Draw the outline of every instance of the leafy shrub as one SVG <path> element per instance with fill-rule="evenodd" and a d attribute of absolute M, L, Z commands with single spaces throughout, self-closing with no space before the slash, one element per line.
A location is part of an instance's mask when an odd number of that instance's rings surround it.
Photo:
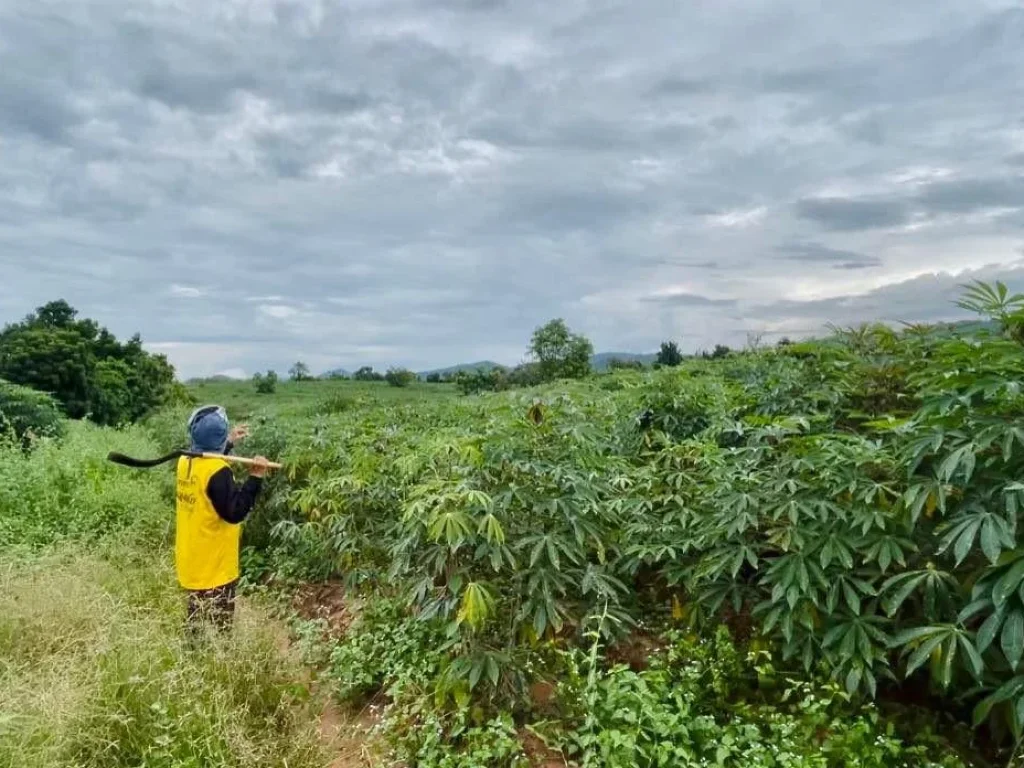
<path fill-rule="evenodd" d="M 697 643 L 671 633 L 667 648 L 651 656 L 645 669 L 637 672 L 624 664 L 598 671 L 596 654 L 569 653 L 569 676 L 558 696 L 575 713 L 576 727 L 569 728 L 563 723 L 552 740 L 583 767 L 612 765 L 651 768 L 658 766 L 765 766 L 879 768 L 896 765 L 960 768 L 965 764 L 949 752 L 948 744 L 927 731 L 914 735 L 917 743 L 905 744 L 872 706 L 857 707 L 837 684 L 782 680 L 780 690 L 756 697 L 750 689 L 758 679 L 773 675 L 775 670 L 761 653 L 744 660 L 721 628 L 711 642 Z M 734 697 L 747 688 L 747 696 Z"/>
<path fill-rule="evenodd" d="M 370 382 L 371 381 L 384 381 L 384 376 L 376 371 L 370 366 L 363 366 L 356 371 L 352 376 L 353 380 L 358 381 Z"/>
<path fill-rule="evenodd" d="M 900 332 L 867 326 L 838 332 L 826 341 L 724 354 L 638 377 L 619 377 L 622 388 L 605 391 L 598 380 L 564 384 L 524 398 L 506 394 L 420 408 L 358 410 L 324 428 L 293 503 L 307 522 L 281 526 L 279 533 L 322 553 L 323 566 L 364 582 L 380 579 L 403 589 L 419 614 L 445 623 L 447 661 L 435 687 L 445 701 L 495 704 L 522 696 L 528 650 L 548 642 L 579 643 L 585 618 L 607 604 L 606 632 L 619 634 L 671 606 L 698 633 L 726 621 L 774 649 L 806 678 L 821 669 L 853 700 L 899 689 L 968 702 L 997 739 L 1011 740 L 1024 730 L 1024 562 L 1017 529 L 1024 495 L 1023 397 L 1019 383 L 1024 351 L 1011 335 L 913 328 Z"/>
<path fill-rule="evenodd" d="M 294 381 L 304 381 L 313 380 L 314 377 L 311 374 L 308 365 L 301 361 L 297 361 L 289 370 L 289 377 Z"/>
<path fill-rule="evenodd" d="M 309 408 L 308 415 L 312 417 L 337 415 L 352 409 L 356 406 L 356 401 L 351 397 L 342 393 L 336 393 L 318 402 Z"/>
<path fill-rule="evenodd" d="M 530 352 L 538 367 L 543 381 L 551 381 L 561 378 L 582 378 L 591 372 L 590 359 L 593 353 L 592 343 L 584 336 L 572 333 L 562 319 L 555 319 L 536 329 L 531 339 Z"/>
<path fill-rule="evenodd" d="M 263 479 L 261 492 L 255 507 L 243 526 L 242 543 L 244 547 L 262 550 L 271 546 L 271 529 L 281 518 L 292 516 L 285 500 L 288 493 L 288 478 L 283 472 L 271 472 Z M 250 425 L 251 434 L 234 452 L 249 455 L 261 455 L 278 459 L 285 455 L 288 445 L 288 438 L 285 431 L 277 421 L 267 418 L 260 418 Z M 245 472 L 242 468 L 237 468 L 239 481 Z"/>
<path fill-rule="evenodd" d="M 9 324 L 0 331 L 0 378 L 50 393 L 61 403 L 66 414 L 72 418 L 88 417 L 101 424 L 117 424 L 137 420 L 152 409 L 170 401 L 175 395 L 174 370 L 164 356 L 150 354 L 144 351 L 141 340 L 137 335 L 122 344 L 109 331 L 91 320 L 77 318 L 77 312 L 64 301 L 56 301 L 39 308 L 19 323 Z"/>
<path fill-rule="evenodd" d="M 145 532 L 163 530 L 171 510 L 171 478 L 168 472 L 131 470 L 108 462 L 105 455 L 112 450 L 142 456 L 153 455 L 157 449 L 141 428 L 118 431 L 103 430 L 86 423 L 70 424 L 66 437 L 60 442 L 43 442 L 27 455 L 16 446 L 0 446 L 0 550 L 13 547 L 37 547 L 67 538 L 96 540 L 130 528 Z"/>
<path fill-rule="evenodd" d="M 406 764 L 426 768 L 529 768 L 530 764 L 519 739 L 512 718 L 505 714 L 477 724 L 473 722 L 469 712 L 465 710 L 445 714 L 428 708 L 422 713 L 418 712 L 407 720 L 395 714 L 406 714 L 392 707 L 387 734 L 394 756 Z"/>
<path fill-rule="evenodd" d="M 340 698 L 357 700 L 380 690 L 393 696 L 409 685 L 427 686 L 438 673 L 443 657 L 437 650 L 443 643 L 443 634 L 436 626 L 410 615 L 403 601 L 376 594 L 364 605 L 357 621 L 330 653 L 329 675 Z"/>
<path fill-rule="evenodd" d="M 57 401 L 48 395 L 31 389 L 0 380 L 0 435 L 8 431 L 27 445 L 33 437 L 59 437 L 65 431 L 65 420 Z"/>
<path fill-rule="evenodd" d="M 675 342 L 669 341 L 661 344 L 656 360 L 659 365 L 665 367 L 674 367 L 682 363 L 683 359 L 683 355 Z"/>
<path fill-rule="evenodd" d="M 404 368 L 390 368 L 384 377 L 388 384 L 395 387 L 406 387 L 413 383 L 416 379 L 416 374 Z"/>
<path fill-rule="evenodd" d="M 499 366 L 490 369 L 480 368 L 472 370 L 460 370 L 455 374 L 453 379 L 460 392 L 467 395 L 488 391 L 498 391 L 507 387 L 507 370 Z"/>
<path fill-rule="evenodd" d="M 626 360 L 615 358 L 608 360 L 608 369 L 612 371 L 623 370 L 643 370 L 645 366 L 640 360 Z"/>
<path fill-rule="evenodd" d="M 271 370 L 265 374 L 257 373 L 253 376 L 253 382 L 255 389 L 258 394 L 272 394 L 276 392 L 278 380 L 278 376 L 275 371 Z"/>

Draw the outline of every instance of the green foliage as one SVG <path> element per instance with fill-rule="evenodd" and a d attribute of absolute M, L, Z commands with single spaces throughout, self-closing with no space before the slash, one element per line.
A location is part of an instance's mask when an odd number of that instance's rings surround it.
<path fill-rule="evenodd" d="M 404 368 L 390 368 L 385 375 L 385 379 L 390 386 L 397 387 L 407 387 L 416 381 L 416 374 Z"/>
<path fill-rule="evenodd" d="M 258 394 L 275 394 L 279 379 L 277 373 L 270 369 L 266 374 L 258 373 L 254 374 L 253 379 L 253 383 L 255 390 Z"/>
<path fill-rule="evenodd" d="M 704 351 L 701 356 L 705 359 L 720 359 L 728 356 L 732 352 L 728 346 L 717 343 L 711 352 Z"/>
<path fill-rule="evenodd" d="M 593 353 L 593 347 L 590 341 L 584 336 L 572 333 L 562 319 L 555 319 L 536 329 L 531 340 L 530 353 L 537 362 L 542 380 L 549 381 L 565 378 L 582 378 L 590 373 L 590 359 Z"/>
<path fill-rule="evenodd" d="M 162 529 L 170 509 L 170 475 L 157 471 L 153 474 L 128 470 L 106 461 L 106 454 L 112 450 L 141 456 L 154 455 L 157 449 L 140 428 L 114 432 L 85 423 L 71 424 L 65 438 L 59 442 L 44 440 L 27 454 L 15 445 L 0 445 L 0 551 L 12 548 L 35 548 L 69 538 L 95 540 L 130 529 L 146 533 Z"/>
<path fill-rule="evenodd" d="M 657 365 L 668 367 L 673 367 L 681 364 L 683 360 L 683 356 L 675 341 L 669 341 L 661 344 L 656 360 Z"/>
<path fill-rule="evenodd" d="M 61 436 L 65 428 L 65 421 L 59 405 L 51 396 L 26 387 L 13 384 L 0 379 L 0 443 L 5 433 L 9 433 L 27 446 L 36 438 Z"/>
<path fill-rule="evenodd" d="M 524 658 L 545 641 L 580 642 L 583 620 L 607 603 L 606 634 L 620 634 L 675 602 L 682 619 L 699 631 L 724 619 L 742 622 L 804 674 L 821 669 L 852 699 L 902 687 L 978 704 L 977 719 L 1015 734 L 1024 724 L 1024 597 L 1017 527 L 1024 491 L 1024 435 L 1018 427 L 1024 406 L 1019 386 L 1022 346 L 1000 336 L 865 327 L 840 331 L 832 339 L 722 355 L 635 377 L 617 377 L 619 386 L 605 390 L 600 379 L 561 385 L 524 397 L 504 394 L 416 408 L 391 405 L 355 410 L 323 426 L 307 447 L 296 445 L 299 481 L 291 501 L 305 522 L 287 522 L 277 531 L 282 538 L 302 542 L 355 584 L 383 580 L 404 589 L 419 615 L 444 623 L 451 638 L 439 687 L 447 701 L 514 701 L 528 682 Z"/>
<path fill-rule="evenodd" d="M 272 472 L 263 479 L 261 492 L 256 505 L 243 527 L 243 547 L 265 549 L 271 546 L 271 530 L 280 519 L 292 516 L 286 502 L 288 478 L 280 472 Z M 250 434 L 234 452 L 241 454 L 280 458 L 286 455 L 288 443 L 287 433 L 276 419 L 260 417 L 250 424 Z M 238 479 L 241 483 L 245 470 L 237 468 Z"/>
<path fill-rule="evenodd" d="M 416 712 L 410 719 L 398 718 L 389 723 L 388 736 L 394 755 L 409 765 L 414 765 L 418 768 L 529 768 L 529 763 L 518 738 L 514 723 L 510 715 L 504 714 L 474 725 L 468 710 L 460 710 L 454 713 L 445 713 L 428 709 L 422 713 Z M 394 710 L 390 716 L 397 716 Z"/>
<path fill-rule="evenodd" d="M 439 672 L 444 657 L 440 650 L 444 643 L 444 635 L 438 626 L 412 616 L 403 601 L 375 594 L 365 605 L 357 621 L 333 649 L 329 659 L 329 674 L 340 698 L 358 701 L 371 694 L 382 690 L 392 697 L 411 685 L 426 688 Z"/>
<path fill-rule="evenodd" d="M 906 744 L 872 706 L 855 706 L 839 685 L 781 678 L 765 652 L 753 652 L 744 659 L 721 627 L 707 643 L 688 640 L 673 632 L 666 639 L 667 647 L 651 656 L 645 668 L 638 672 L 623 664 L 599 671 L 596 651 L 585 656 L 580 650 L 567 653 L 568 677 L 558 695 L 576 721 L 556 724 L 551 740 L 582 767 L 614 765 L 647 768 L 658 766 L 731 766 L 858 767 L 900 765 L 959 768 L 965 763 L 949 753 L 948 744 L 927 732 L 914 733 L 914 744 Z"/>
<path fill-rule="evenodd" d="M 460 392 L 467 395 L 488 391 L 501 391 L 508 388 L 508 370 L 502 367 L 497 366 L 489 369 L 480 368 L 472 370 L 460 370 L 454 375 L 453 380 Z"/>
<path fill-rule="evenodd" d="M 303 381 L 310 380 L 313 378 L 307 365 L 302 361 L 297 362 L 290 368 L 289 373 L 290 378 L 294 381 Z"/>
<path fill-rule="evenodd" d="M 958 305 L 963 308 L 986 316 L 1000 324 L 1005 334 L 1019 343 L 1024 343 L 1024 293 L 1011 294 L 1004 283 L 997 281 L 994 286 L 976 280 L 970 285 L 964 286 L 965 292 Z"/>
<path fill-rule="evenodd" d="M 384 380 L 384 376 L 377 372 L 370 366 L 363 366 L 356 371 L 353 375 L 353 380 L 365 382 L 376 381 L 380 381 Z"/>
<path fill-rule="evenodd" d="M 616 358 L 612 358 L 607 362 L 608 369 L 613 371 L 620 370 L 643 370 L 644 366 L 642 362 L 638 360 L 624 360 Z"/>
<path fill-rule="evenodd" d="M 137 335 L 122 344 L 107 330 L 91 320 L 78 320 L 76 311 L 63 301 L 56 301 L 42 307 L 19 323 L 7 325 L 0 333 L 0 378 L 52 394 L 71 418 L 89 417 L 100 424 L 115 424 L 136 420 L 155 407 L 170 401 L 174 395 L 174 371 L 164 356 L 146 354 Z"/>

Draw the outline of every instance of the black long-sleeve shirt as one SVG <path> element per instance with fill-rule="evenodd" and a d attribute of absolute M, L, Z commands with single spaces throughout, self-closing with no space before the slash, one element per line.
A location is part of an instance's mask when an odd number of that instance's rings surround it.
<path fill-rule="evenodd" d="M 229 467 L 224 467 L 211 476 L 207 486 L 207 493 L 219 517 L 228 523 L 237 524 L 243 522 L 252 510 L 262 485 L 261 479 L 251 476 L 240 486 L 236 486 L 232 471 Z"/>

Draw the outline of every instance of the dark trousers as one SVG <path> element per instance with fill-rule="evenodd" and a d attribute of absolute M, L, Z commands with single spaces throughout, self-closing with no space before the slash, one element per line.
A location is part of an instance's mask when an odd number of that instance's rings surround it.
<path fill-rule="evenodd" d="M 206 628 L 211 626 L 220 631 L 228 630 L 233 622 L 237 581 L 222 586 L 205 590 L 192 590 L 188 591 L 187 626 L 188 635 L 195 640 Z"/>

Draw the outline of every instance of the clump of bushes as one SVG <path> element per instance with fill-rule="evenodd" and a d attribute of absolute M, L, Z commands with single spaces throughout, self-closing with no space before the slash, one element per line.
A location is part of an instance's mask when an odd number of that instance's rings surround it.
<path fill-rule="evenodd" d="M 57 401 L 50 395 L 0 379 L 0 434 L 7 433 L 27 445 L 35 438 L 48 437 L 59 437 L 65 431 L 65 418 Z"/>
<path fill-rule="evenodd" d="M 0 378 L 52 394 L 70 419 L 88 418 L 100 424 L 115 425 L 137 420 L 154 408 L 168 403 L 181 395 L 180 387 L 175 387 L 174 370 L 164 356 L 147 353 L 138 334 L 123 344 L 94 320 L 78 318 L 78 312 L 64 301 L 55 301 L 40 307 L 22 321 L 0 328 Z"/>
<path fill-rule="evenodd" d="M 32 548 L 67 539 L 94 540 L 130 529 L 149 534 L 163 530 L 173 507 L 170 492 L 173 481 L 171 473 L 130 471 L 107 461 L 105 457 L 111 449 L 138 456 L 156 455 L 157 448 L 140 427 L 116 432 L 100 429 L 86 422 L 76 422 L 69 425 L 61 441 L 41 441 L 34 450 L 26 452 L 17 444 L 0 445 L 0 551 L 13 547 Z"/>
<path fill-rule="evenodd" d="M 416 379 L 416 374 L 409 370 L 404 368 L 391 368 L 386 372 L 385 379 L 390 386 L 402 388 L 406 387 L 413 383 Z"/>
<path fill-rule="evenodd" d="M 255 389 L 258 394 L 275 394 L 279 378 L 275 371 L 270 370 L 265 373 L 267 374 L 257 373 L 253 376 L 253 382 Z"/>

